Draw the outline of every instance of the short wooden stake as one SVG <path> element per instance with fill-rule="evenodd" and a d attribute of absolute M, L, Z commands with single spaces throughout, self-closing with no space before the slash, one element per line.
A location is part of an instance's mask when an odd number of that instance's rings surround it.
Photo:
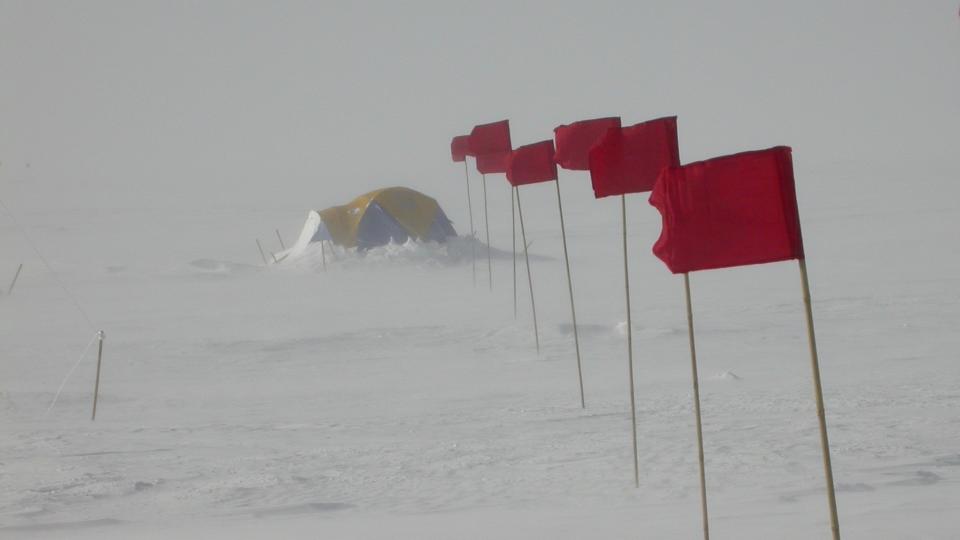
<path fill-rule="evenodd" d="M 702 523 L 704 540 L 709 540 L 708 512 L 706 489 L 704 451 L 702 429 L 698 373 L 695 343 L 689 273 L 684 273 L 684 282 L 688 329 L 689 347 L 690 348 L 693 391 L 699 464 Z"/>
<path fill-rule="evenodd" d="M 529 262 L 528 249 L 528 245 L 526 239 L 521 203 L 518 188 L 514 187 L 516 197 L 517 209 L 519 217 L 522 239 L 524 246 L 524 253 L 526 266 L 528 277 L 528 283 L 530 295 L 532 310 L 535 339 L 537 353 L 539 354 L 540 349 L 538 328 L 537 319 L 534 296 L 534 291 L 532 283 L 532 275 Z"/>
<path fill-rule="evenodd" d="M 818 356 L 815 335 L 807 271 L 805 259 L 800 258 L 799 262 L 803 299 L 805 307 L 807 332 L 811 358 L 811 366 L 812 370 L 823 461 L 826 482 L 832 534 L 834 540 L 840 540 L 839 523 L 834 484 L 823 397 Z"/>
<path fill-rule="evenodd" d="M 260 252 L 263 262 L 263 263 L 266 267 L 268 264 L 264 251 L 260 242 L 259 239 L 256 239 L 256 243 L 258 247 L 259 252 Z"/>
<path fill-rule="evenodd" d="M 327 270 L 327 265 L 325 251 L 325 241 L 323 240 L 322 239 L 320 243 L 322 262 L 324 272 L 328 271 Z"/>
<path fill-rule="evenodd" d="M 635 486 L 639 488 L 639 460 L 637 434 L 633 356 L 632 339 L 632 324 L 630 302 L 629 283 L 626 214 L 625 195 L 621 195 L 623 248 L 624 260 L 625 294 L 627 319 L 626 324 L 628 351 L 629 382 L 632 434 L 632 445 L 633 449 Z"/>
<path fill-rule="evenodd" d="M 14 288 L 22 269 L 23 265 L 24 264 L 20 263 L 11 283 L 8 289 L 8 295 L 12 294 L 12 292 Z"/>
<path fill-rule="evenodd" d="M 555 178 L 555 182 L 557 193 L 558 206 L 563 244 L 564 258 L 566 269 L 571 310 L 577 364 L 577 368 L 581 403 L 581 407 L 585 409 L 585 401 L 580 352 L 578 332 L 574 301 L 570 268 L 565 232 L 565 228 L 559 183 L 559 178 Z"/>
<path fill-rule="evenodd" d="M 492 271 L 491 252 L 489 228 L 489 222 L 487 202 L 487 191 L 486 187 L 485 174 L 483 174 L 482 177 L 484 204 L 484 211 L 486 234 L 488 269 L 488 278 L 489 288 L 492 292 Z"/>
<path fill-rule="evenodd" d="M 473 214 L 472 211 L 472 203 L 469 179 L 468 167 L 466 158 L 464 158 L 464 162 L 465 178 L 466 182 L 465 186 L 467 195 L 471 242 L 472 268 L 473 285 L 476 287 L 476 248 L 475 241 L 476 237 Z"/>
<path fill-rule="evenodd" d="M 282 238 L 280 234 L 278 229 L 275 229 L 276 235 L 278 239 L 281 246 L 281 249 L 284 250 L 286 249 Z"/>
<path fill-rule="evenodd" d="M 93 401 L 91 421 L 95 421 L 96 417 L 99 389 L 101 369 L 103 350 L 103 343 L 105 338 L 105 334 L 101 329 L 97 335 L 99 343 L 96 374 Z"/>

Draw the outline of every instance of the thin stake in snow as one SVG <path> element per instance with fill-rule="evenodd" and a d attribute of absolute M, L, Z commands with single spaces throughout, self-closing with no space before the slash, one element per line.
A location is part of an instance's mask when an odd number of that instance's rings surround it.
<path fill-rule="evenodd" d="M 12 294 L 12 292 L 14 288 L 22 269 L 23 265 L 24 264 L 20 263 L 11 283 L 8 289 L 8 295 Z"/>
<path fill-rule="evenodd" d="M 491 250 L 490 244 L 489 223 L 487 200 L 487 191 L 486 187 L 485 174 L 482 174 L 482 178 L 484 202 L 484 211 L 486 235 L 488 267 L 488 278 L 489 288 L 492 292 L 492 273 Z"/>
<path fill-rule="evenodd" d="M 476 287 L 476 250 L 475 239 L 476 235 L 472 210 L 472 202 L 470 188 L 468 168 L 466 158 L 464 158 L 464 165 L 469 218 L 471 242 L 472 268 L 473 285 Z"/>
<path fill-rule="evenodd" d="M 621 195 L 622 220 L 623 228 L 623 245 L 626 311 L 627 315 L 626 326 L 628 353 L 629 383 L 632 432 L 632 439 L 635 479 L 635 486 L 639 488 L 639 460 L 637 436 L 637 427 L 635 398 L 632 335 L 632 324 L 630 303 L 629 282 L 627 240 L 626 210 L 625 195 Z"/>
<path fill-rule="evenodd" d="M 530 295 L 532 311 L 536 348 L 538 355 L 540 350 L 539 336 L 533 286 L 532 283 L 532 275 L 529 262 L 528 249 L 528 244 L 526 238 L 522 210 L 518 188 L 514 187 L 516 197 L 517 209 L 520 223 L 522 239 L 524 246 L 524 253 L 526 268 L 528 276 L 528 283 Z"/>
<path fill-rule="evenodd" d="M 566 269 L 571 310 L 576 354 L 579 386 L 581 401 L 581 407 L 585 409 L 585 401 L 580 352 L 577 323 L 575 311 L 573 290 L 567 246 L 559 182 L 558 176 L 555 180 L 557 194 L 558 206 L 563 244 L 564 258 Z"/>
<path fill-rule="evenodd" d="M 693 320 L 689 273 L 684 273 L 684 282 L 688 329 L 689 344 L 691 359 L 694 404 L 698 450 L 700 482 L 702 521 L 704 540 L 709 540 L 708 512 L 706 490 L 704 452 L 701 417 L 700 397 Z"/>
<path fill-rule="evenodd" d="M 269 265 L 265 255 L 264 251 L 260 242 L 259 239 L 255 239 L 256 243 L 264 264 L 265 266 Z"/>
<path fill-rule="evenodd" d="M 91 421 L 95 421 L 96 417 L 99 389 L 101 369 L 103 350 L 103 344 L 105 337 L 104 331 L 100 330 L 97 335 L 99 343 L 97 365 L 94 391 Z"/>
<path fill-rule="evenodd" d="M 328 271 L 327 270 L 327 267 L 325 249 L 325 240 L 321 240 L 320 244 L 321 252 L 322 263 L 324 272 Z"/>
<path fill-rule="evenodd" d="M 278 229 L 275 229 L 275 232 L 281 246 L 281 250 L 286 250 L 285 245 L 281 236 Z"/>

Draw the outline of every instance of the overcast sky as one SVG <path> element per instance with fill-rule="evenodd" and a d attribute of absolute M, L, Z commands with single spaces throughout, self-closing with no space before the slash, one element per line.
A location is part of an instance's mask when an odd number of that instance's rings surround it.
<path fill-rule="evenodd" d="M 515 146 L 550 137 L 556 124 L 597 116 L 620 115 L 626 124 L 664 115 L 678 114 L 682 161 L 787 143 L 806 167 L 843 163 L 931 167 L 945 174 L 955 172 L 960 143 L 960 20 L 956 1 L 846 2 L 596 2 L 414 2 L 68 1 L 0 0 L 0 156 L 4 169 L 0 187 L 13 199 L 47 198 L 57 206 L 124 204 L 156 207 L 248 204 L 326 206 L 382 184 L 406 184 L 429 191 L 460 171 L 449 161 L 448 140 L 478 123 L 510 118 Z"/>

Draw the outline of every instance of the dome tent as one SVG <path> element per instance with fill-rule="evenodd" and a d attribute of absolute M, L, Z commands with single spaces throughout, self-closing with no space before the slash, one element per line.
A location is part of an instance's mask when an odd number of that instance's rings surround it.
<path fill-rule="evenodd" d="M 451 236 L 456 236 L 456 231 L 436 200 L 412 189 L 401 187 L 391 187 L 377 190 L 361 195 L 345 205 L 331 207 L 321 211 L 311 210 L 295 245 L 281 255 L 286 256 L 299 254 L 311 243 L 326 241 L 348 248 L 366 249 L 390 243 L 404 243 L 410 238 L 417 240 L 442 242 Z"/>

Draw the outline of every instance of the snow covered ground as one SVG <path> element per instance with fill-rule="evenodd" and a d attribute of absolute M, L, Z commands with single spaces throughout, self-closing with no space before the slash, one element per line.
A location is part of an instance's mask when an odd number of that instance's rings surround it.
<path fill-rule="evenodd" d="M 330 260 L 326 273 L 315 252 L 296 262 L 264 267 L 254 240 L 277 251 L 276 227 L 290 246 L 308 210 L 339 204 L 374 188 L 402 184 L 436 198 L 462 236 L 469 230 L 461 164 L 449 162 L 448 141 L 478 123 L 510 118 L 514 146 L 543 140 L 558 123 L 620 114 L 625 124 L 677 114 L 682 162 L 780 144 L 792 145 L 817 332 L 841 526 L 845 539 L 960 538 L 960 175 L 956 155 L 960 131 L 960 22 L 955 0 L 916 2 L 615 2 L 235 2 L 30 2 L 0 1 L 0 201 L 0 302 L 0 538 L 699 538 L 700 526 L 697 458 L 682 281 L 651 255 L 660 217 L 642 195 L 628 198 L 628 216 L 641 486 L 633 487 L 619 200 L 594 200 L 587 173 L 560 171 L 580 332 L 587 408 L 580 407 L 554 186 L 522 188 L 543 350 L 536 354 L 525 271 L 518 266 L 519 315 L 514 319 L 508 187 L 500 174 L 488 176 L 494 290 L 487 290 L 485 246 L 479 245 L 475 286 L 466 237 L 448 245 L 403 245 Z M 714 538 L 828 538 L 829 524 L 797 265 L 794 261 L 691 275 L 700 372 L 711 530 Z M 89 421 L 96 358 L 90 348 L 51 409 L 58 387 L 100 328 L 107 334 L 97 420 Z M 483 240 L 480 178 L 473 175 L 473 211 Z M 11 296 L 5 288 L 20 262 L 25 267 Z"/>
<path fill-rule="evenodd" d="M 90 328 L 5 217 L 0 239 L 28 262 L 13 295 L 0 297 L 0 340 L 3 344 L 0 531 L 4 537 L 243 537 L 282 536 L 487 538 L 695 537 L 700 529 L 696 453 L 681 284 L 648 251 L 659 229 L 658 214 L 638 195 L 629 204 L 641 486 L 632 487 L 618 201 L 592 199 L 583 174 L 564 173 L 564 184 L 582 344 L 587 410 L 580 407 L 552 185 L 524 188 L 542 337 L 543 351 L 535 354 L 524 273 L 518 273 L 519 319 L 513 320 L 509 220 L 491 220 L 493 243 L 507 254 L 494 258 L 494 292 L 487 291 L 485 261 L 478 261 L 478 287 L 472 287 L 469 243 L 393 246 L 362 257 L 341 254 L 324 273 L 315 259 L 266 268 L 257 263 L 256 246 L 218 215 L 134 215 L 125 210 L 70 217 L 34 208 L 17 216 L 96 325 Z M 954 252 L 936 254 L 928 245 L 955 245 L 956 211 L 932 197 L 882 206 L 883 188 L 855 206 L 810 203 L 811 195 L 838 182 L 829 171 L 809 172 L 800 161 L 797 180 L 809 258 L 842 528 L 851 538 L 949 538 L 960 526 L 960 447 L 958 337 L 960 260 Z M 796 264 L 784 263 L 693 275 L 692 279 L 701 375 L 711 526 L 716 537 L 823 537 L 829 531 Z M 94 364 L 89 354 L 47 415 L 53 393 L 97 327 L 107 332 L 98 420 L 88 421 Z M 299 211 L 228 217 L 235 223 L 296 222 Z M 188 252 L 216 252 L 212 237 L 236 251 L 236 257 L 191 259 Z M 506 188 L 490 199 L 492 212 L 510 212 Z M 150 240 L 151 229 L 170 236 L 169 255 Z"/>

